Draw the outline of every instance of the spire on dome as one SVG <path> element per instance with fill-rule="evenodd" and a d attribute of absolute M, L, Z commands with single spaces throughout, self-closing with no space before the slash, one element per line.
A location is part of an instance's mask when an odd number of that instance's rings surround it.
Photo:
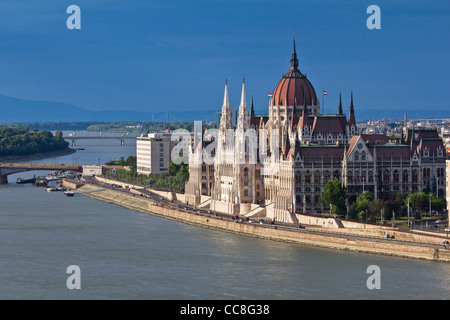
<path fill-rule="evenodd" d="M 292 56 L 290 62 L 291 70 L 298 70 L 298 66 L 299 64 L 296 51 L 295 36 L 295 30 L 294 28 L 293 45 L 293 49 Z"/>

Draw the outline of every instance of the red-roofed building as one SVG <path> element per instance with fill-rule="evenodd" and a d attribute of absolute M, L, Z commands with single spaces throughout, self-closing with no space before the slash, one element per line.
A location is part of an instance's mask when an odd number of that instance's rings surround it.
<path fill-rule="evenodd" d="M 351 92 L 348 116 L 343 111 L 341 94 L 335 114 L 322 114 L 316 92 L 310 80 L 300 71 L 294 39 L 289 71 L 276 84 L 268 104 L 268 115 L 255 115 L 252 97 L 250 112 L 247 108 L 244 86 L 242 91 L 237 128 L 233 128 L 227 88 L 225 94 L 217 143 L 217 151 L 220 161 L 215 161 L 213 183 L 208 194 L 202 194 L 211 197 L 210 209 L 220 212 L 245 215 L 255 212 L 269 219 L 292 223 L 296 223 L 296 213 L 324 212 L 330 210 L 319 203 L 319 198 L 326 183 L 336 178 L 346 187 L 350 202 L 364 191 L 370 191 L 375 198 L 392 199 L 399 193 L 411 193 L 425 190 L 432 191 L 443 197 L 445 193 L 445 168 L 446 150 L 436 130 L 426 129 L 408 129 L 405 139 L 392 140 L 386 134 L 370 134 L 358 132 L 353 93 Z M 190 181 L 185 189 L 193 195 L 186 195 L 186 199 L 194 199 L 200 205 L 200 166 L 190 165 Z M 239 129 L 247 129 L 256 132 L 258 164 L 250 163 L 251 156 L 246 154 L 251 136 Z M 231 129 L 235 136 L 230 139 L 227 135 Z M 245 154 L 243 164 L 236 160 Z"/>

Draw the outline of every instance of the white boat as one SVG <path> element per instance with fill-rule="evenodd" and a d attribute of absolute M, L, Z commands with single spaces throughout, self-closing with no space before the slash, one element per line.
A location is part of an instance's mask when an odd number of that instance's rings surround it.
<path fill-rule="evenodd" d="M 64 194 L 69 197 L 73 197 L 75 194 L 75 192 L 73 191 L 65 191 Z"/>

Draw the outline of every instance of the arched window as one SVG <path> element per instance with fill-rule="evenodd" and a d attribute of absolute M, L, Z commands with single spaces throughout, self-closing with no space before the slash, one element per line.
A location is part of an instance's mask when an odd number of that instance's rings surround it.
<path fill-rule="evenodd" d="M 418 182 L 418 172 L 417 170 L 413 170 L 412 175 L 412 182 Z"/>
<path fill-rule="evenodd" d="M 362 151 L 361 156 L 361 160 L 364 161 L 366 160 L 366 155 L 365 151 Z"/>
<path fill-rule="evenodd" d="M 390 174 L 389 170 L 386 169 L 383 174 L 383 182 L 390 182 Z"/>
<path fill-rule="evenodd" d="M 402 176 L 403 183 L 404 182 L 408 182 L 409 178 L 408 171 L 406 170 L 404 170 Z"/>
<path fill-rule="evenodd" d="M 354 181 L 355 183 L 359 183 L 360 182 L 360 178 L 359 171 L 355 171 L 354 177 Z"/>
<path fill-rule="evenodd" d="M 334 170 L 333 179 L 338 178 L 336 179 L 340 180 L 340 173 L 337 169 L 335 172 Z"/>
<path fill-rule="evenodd" d="M 399 174 L 398 170 L 394 170 L 393 175 L 393 181 L 395 182 L 399 182 Z"/>
<path fill-rule="evenodd" d="M 370 183 L 374 181 L 373 178 L 373 173 L 374 172 L 370 171 L 368 173 L 368 182 Z"/>
<path fill-rule="evenodd" d="M 310 183 L 311 181 L 311 175 L 309 171 L 308 170 L 305 174 L 305 183 Z"/>
<path fill-rule="evenodd" d="M 325 171 L 324 174 L 324 183 L 327 183 L 330 179 L 331 174 L 330 173 L 329 171 Z"/>
<path fill-rule="evenodd" d="M 349 182 L 353 182 L 353 175 L 352 171 L 349 171 L 347 177 L 347 181 Z"/>
<path fill-rule="evenodd" d="M 359 160 L 359 153 L 357 152 L 355 152 L 354 156 L 354 160 L 357 161 Z"/>
<path fill-rule="evenodd" d="M 320 173 L 319 171 L 315 171 L 314 178 L 314 182 L 316 183 L 320 183 Z"/>
<path fill-rule="evenodd" d="M 297 171 L 299 172 L 296 172 L 295 178 L 295 182 L 297 183 L 301 183 L 301 172 Z"/>

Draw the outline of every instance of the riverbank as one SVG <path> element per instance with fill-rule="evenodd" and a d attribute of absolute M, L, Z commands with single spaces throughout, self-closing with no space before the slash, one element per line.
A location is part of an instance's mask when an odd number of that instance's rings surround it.
<path fill-rule="evenodd" d="M 175 209 L 167 205 L 139 196 L 138 192 L 134 193 L 120 190 L 105 189 L 107 190 L 88 193 L 83 193 L 88 197 L 121 206 L 133 210 L 188 224 L 247 236 L 317 247 L 363 253 L 429 260 L 450 262 L 450 251 L 436 244 L 407 242 L 380 239 L 370 239 L 346 233 L 322 233 L 311 230 L 304 230 L 271 225 L 256 225 L 213 216 L 180 209 Z M 93 185 L 87 184 L 78 189 L 86 191 L 100 188 Z"/>
<path fill-rule="evenodd" d="M 28 155 L 6 156 L 1 156 L 0 158 L 0 162 L 5 162 L 9 163 L 27 161 L 41 160 L 43 159 L 59 157 L 71 154 L 76 152 L 76 150 L 68 147 L 60 150 L 38 153 Z"/>

